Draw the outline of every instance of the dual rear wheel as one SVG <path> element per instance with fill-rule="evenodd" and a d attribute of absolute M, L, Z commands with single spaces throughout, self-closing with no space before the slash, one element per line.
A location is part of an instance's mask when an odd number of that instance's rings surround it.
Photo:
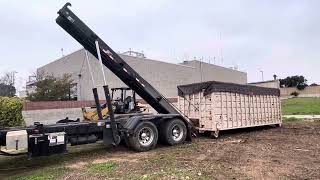
<path fill-rule="evenodd" d="M 160 139 L 164 142 L 169 145 L 175 145 L 183 143 L 185 141 L 187 134 L 187 129 L 185 124 L 182 120 L 178 119 L 171 119 L 164 122 L 159 126 L 159 132 L 158 133 L 158 129 L 155 124 L 149 121 L 141 121 L 134 130 L 134 131 L 133 135 L 129 137 L 126 141 L 128 146 L 132 148 L 137 151 L 147 151 L 153 149 L 156 145 L 158 141 L 160 134 Z"/>
<path fill-rule="evenodd" d="M 162 141 L 166 144 L 171 145 L 175 145 L 183 143 L 185 141 L 187 134 L 187 129 L 185 124 L 182 120 L 178 119 L 171 119 L 171 120 L 164 122 L 161 126 L 161 135 Z"/>

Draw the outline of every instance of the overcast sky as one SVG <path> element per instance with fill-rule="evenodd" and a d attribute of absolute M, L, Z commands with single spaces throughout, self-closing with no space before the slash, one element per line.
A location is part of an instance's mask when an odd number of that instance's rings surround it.
<path fill-rule="evenodd" d="M 297 74 L 306 76 L 310 83 L 320 83 L 320 35 L 320 15 L 319 11 L 320 1 L 296 0 L 240 0 L 208 0 L 204 1 L 184 0 L 126 0 L 112 0 L 90 1 L 70 0 L 72 4 L 71 10 L 116 51 L 124 52 L 130 48 L 137 51 L 143 51 L 148 58 L 176 63 L 195 58 L 203 58 L 203 61 L 214 63 L 215 56 L 215 63 L 226 67 L 237 66 L 239 70 L 248 72 L 248 82 L 262 81 L 260 70 L 264 71 L 264 80 L 271 80 L 273 74 L 277 74 L 280 78 Z M 24 86 L 26 78 L 39 67 L 61 57 L 61 47 L 65 55 L 82 48 L 76 41 L 55 23 L 56 13 L 67 1 L 57 0 L 52 1 L 34 0 L 0 0 L 0 73 L 11 71 L 17 71 L 17 85 L 19 89 Z"/>

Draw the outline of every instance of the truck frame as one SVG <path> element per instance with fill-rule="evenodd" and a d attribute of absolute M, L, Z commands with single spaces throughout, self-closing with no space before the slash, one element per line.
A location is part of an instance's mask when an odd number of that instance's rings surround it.
<path fill-rule="evenodd" d="M 66 3 L 58 12 L 58 16 L 56 22 L 60 26 L 84 47 L 88 51 L 97 58 L 110 70 L 129 87 L 133 90 L 152 107 L 159 113 L 157 114 L 146 114 L 142 113 L 122 114 L 113 114 L 110 99 L 109 89 L 107 85 L 103 86 L 109 110 L 109 116 L 105 119 L 100 118 L 97 122 L 70 122 L 47 125 L 36 123 L 32 126 L 24 128 L 6 128 L 0 129 L 0 146 L 5 146 L 7 151 L 1 150 L 1 152 L 9 155 L 21 149 L 27 148 L 27 153 L 29 157 L 42 156 L 65 152 L 68 144 L 75 145 L 95 143 L 99 140 L 103 140 L 104 144 L 118 146 L 121 140 L 125 142 L 127 146 L 137 151 L 147 151 L 153 149 L 159 141 L 169 145 L 173 145 L 180 144 L 186 141 L 191 141 L 192 122 L 174 106 L 159 92 L 143 78 L 131 67 L 69 9 L 70 3 Z M 99 102 L 96 89 L 94 95 L 96 102 Z"/>

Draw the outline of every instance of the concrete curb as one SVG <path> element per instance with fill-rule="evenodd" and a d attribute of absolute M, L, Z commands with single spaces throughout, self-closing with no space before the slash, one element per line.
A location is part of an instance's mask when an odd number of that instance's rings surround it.
<path fill-rule="evenodd" d="M 283 115 L 284 118 L 290 118 L 305 119 L 320 119 L 320 115 Z"/>

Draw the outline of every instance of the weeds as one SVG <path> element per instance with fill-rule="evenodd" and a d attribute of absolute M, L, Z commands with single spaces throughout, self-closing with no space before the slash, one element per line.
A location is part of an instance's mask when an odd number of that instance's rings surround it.
<path fill-rule="evenodd" d="M 93 172 L 98 172 L 109 171 L 118 165 L 116 164 L 118 163 L 116 163 L 112 161 L 108 161 L 104 163 L 92 164 L 87 165 L 88 171 Z"/>
<path fill-rule="evenodd" d="M 9 179 L 24 180 L 52 180 L 57 179 L 60 177 L 61 177 L 69 171 L 69 169 L 64 167 L 57 167 L 53 168 L 47 168 L 31 172 L 32 172 L 32 174 L 30 173 L 22 175 L 14 176 Z"/>
<path fill-rule="evenodd" d="M 284 117 L 283 120 L 283 122 L 300 122 L 303 120 L 298 118 L 293 117 L 289 117 L 289 118 Z"/>

